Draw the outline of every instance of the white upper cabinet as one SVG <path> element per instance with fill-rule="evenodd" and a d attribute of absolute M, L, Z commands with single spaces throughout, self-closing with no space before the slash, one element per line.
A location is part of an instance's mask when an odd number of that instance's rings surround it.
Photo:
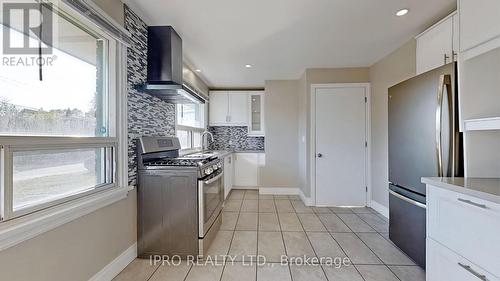
<path fill-rule="evenodd" d="M 500 47 L 500 0 L 459 0 L 460 31 L 461 35 L 460 40 L 460 52 L 468 52 L 467 57 L 472 57 L 496 48 Z"/>
<path fill-rule="evenodd" d="M 232 93 L 231 92 L 228 94 L 229 98 L 229 124 L 236 126 L 248 126 L 248 96 L 247 92 L 241 93 L 236 92 Z"/>
<path fill-rule="evenodd" d="M 249 135 L 258 136 L 264 136 L 265 132 L 264 127 L 264 99 L 265 97 L 263 92 L 250 92 L 248 96 L 249 101 Z"/>
<path fill-rule="evenodd" d="M 209 126 L 244 126 L 248 127 L 248 134 L 252 136 L 264 136 L 264 91 L 212 91 L 210 92 L 209 109 Z"/>
<path fill-rule="evenodd" d="M 210 92 L 209 109 L 209 121 L 210 125 L 226 124 L 228 121 L 229 100 L 226 92 Z"/>
<path fill-rule="evenodd" d="M 456 60 L 457 59 L 456 54 L 458 54 L 458 44 L 459 40 L 458 31 L 458 17 L 456 12 L 453 13 L 424 32 L 416 37 L 417 44 L 416 51 L 416 70 L 417 74 L 420 74 Z"/>
<path fill-rule="evenodd" d="M 209 126 L 248 126 L 248 93 L 246 92 L 214 91 L 210 92 L 209 109 L 210 107 L 209 116 Z"/>

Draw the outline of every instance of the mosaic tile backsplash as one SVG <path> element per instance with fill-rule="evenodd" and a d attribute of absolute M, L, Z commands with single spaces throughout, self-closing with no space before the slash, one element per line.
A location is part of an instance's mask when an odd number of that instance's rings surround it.
<path fill-rule="evenodd" d="M 146 81 L 147 69 L 147 25 L 131 10 L 125 4 L 125 28 L 132 34 L 132 45 L 128 48 L 127 59 L 128 106 L 128 143 L 129 169 L 128 173 L 130 186 L 136 186 L 137 182 L 136 143 L 135 139 L 141 136 L 175 136 L 175 106 L 162 100 L 145 93 L 139 91 L 134 88 L 137 85 Z"/>
<path fill-rule="evenodd" d="M 248 127 L 244 126 L 213 126 L 209 127 L 209 131 L 214 135 L 214 142 L 210 145 L 210 149 L 217 150 L 234 150 L 238 151 L 255 150 L 264 150 L 264 137 L 258 137 L 248 136 Z"/>

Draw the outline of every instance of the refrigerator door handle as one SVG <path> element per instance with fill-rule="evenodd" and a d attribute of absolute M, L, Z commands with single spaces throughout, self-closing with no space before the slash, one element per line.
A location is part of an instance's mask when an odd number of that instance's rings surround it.
<path fill-rule="evenodd" d="M 438 177 L 444 177 L 443 164 L 442 139 L 442 115 L 444 95 L 445 88 L 450 96 L 451 92 L 451 75 L 441 75 L 440 78 L 437 97 L 436 120 L 436 151 L 437 159 Z"/>

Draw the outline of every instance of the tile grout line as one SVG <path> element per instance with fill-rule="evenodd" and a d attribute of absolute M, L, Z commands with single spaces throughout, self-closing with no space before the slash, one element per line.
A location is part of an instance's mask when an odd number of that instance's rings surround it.
<path fill-rule="evenodd" d="M 389 267 L 374 251 L 361 239 L 357 233 L 353 231 L 353 234 L 369 249 L 382 263 L 398 280 L 401 280 L 397 275 L 392 272 Z M 347 224 L 341 217 L 339 217 L 346 225 L 348 228 L 352 230 Z M 356 216 L 357 217 L 361 219 L 357 214 L 353 212 Z M 354 263 L 355 268 L 359 271 Z M 372 228 L 371 225 L 370 228 Z M 374 230 L 376 231 L 375 228 Z M 378 232 L 377 233 L 378 235 Z"/>
<path fill-rule="evenodd" d="M 256 255 L 255 255 L 257 258 L 259 251 L 259 233 L 260 215 L 260 203 L 259 194 L 257 194 L 257 223 L 256 230 L 257 228 L 256 239 Z M 258 276 L 257 275 L 257 265 L 255 265 L 255 280 L 257 281 Z M 255 262 L 257 262 L 256 260 Z"/>
<path fill-rule="evenodd" d="M 190 266 L 188 271 L 183 279 L 183 281 L 186 281 L 187 278 L 191 272 L 191 271 L 193 267 L 193 265 Z"/>
<path fill-rule="evenodd" d="M 316 252 L 304 227 L 302 222 L 299 217 L 299 222 L 304 230 L 304 233 L 308 242 L 309 242 L 310 246 L 313 251 L 315 256 L 318 258 L 319 258 Z M 319 265 L 321 269 L 322 273 L 323 271 L 324 276 L 327 281 L 330 281 L 320 261 Z M 326 231 L 327 230 L 326 228 L 317 215 L 316 215 L 313 210 L 313 213 L 323 226 L 323 228 L 324 226 Z"/>
<path fill-rule="evenodd" d="M 327 231 L 328 235 L 336 242 L 339 247 L 345 255 L 347 257 L 348 257 L 350 261 L 351 259 L 347 254 L 343 247 L 341 245 L 333 236 L 321 219 L 316 215 L 320 221 L 324 226 Z M 356 267 L 352 262 L 351 260 L 352 265 L 361 278 L 366 281 L 366 280 L 359 271 Z M 340 220 L 343 222 L 341 218 L 335 213 L 331 210 L 329 210 L 333 212 L 333 216 L 334 215 Z M 347 224 L 346 227 L 348 227 L 352 232 L 352 228 L 351 230 Z M 327 280 L 329 280 L 327 275 Z M 326 272 L 323 273 L 325 273 L 326 276 Z M 322 270 L 324 271 L 324 269 Z M 313 249 L 314 251 L 314 248 Z"/>
<path fill-rule="evenodd" d="M 285 254 L 288 258 L 288 253 L 284 239 L 283 231 L 281 226 L 281 222 L 278 211 L 278 208 L 276 207 L 277 214 L 279 227 L 280 227 L 280 232 L 282 239 L 283 246 L 284 248 Z M 289 272 L 290 280 L 292 281 L 294 280 L 293 276 L 291 272 L 291 268 L 289 263 L 287 263 L 287 265 Z M 275 200 L 273 196 L 273 201 L 277 200 L 276 199 Z M 293 210 L 293 205 L 292 208 Z"/>
<path fill-rule="evenodd" d="M 154 275 L 158 270 L 161 265 L 158 265 L 154 271 L 152 273 L 146 280 L 147 281 L 149 281 Z"/>
<path fill-rule="evenodd" d="M 234 237 L 236 233 L 236 228 L 240 217 L 242 204 L 243 204 L 243 200 L 242 198 L 242 203 L 238 212 L 238 217 L 236 221 L 236 223 L 234 227 L 233 232 L 229 246 L 229 247 L 226 254 L 229 255 L 234 238 Z M 223 267 L 219 280 L 220 281 L 222 280 L 222 277 L 226 267 L 226 261 L 227 257 L 228 256 L 224 257 L 224 263 Z M 229 196 L 231 195 L 230 193 Z M 244 196 L 243 197 L 244 199 Z M 187 279 L 187 276 L 186 277 Z"/>
<path fill-rule="evenodd" d="M 414 263 L 414 265 L 406 265 L 390 264 L 390 265 L 381 260 L 384 264 L 385 265 L 390 269 L 389 266 L 418 266 L 413 259 L 412 259 L 398 247 L 389 240 L 384 237 L 381 233 L 374 228 L 372 227 L 376 232 L 379 236 L 380 236 L 385 240 L 393 244 L 393 246 Z M 356 214 L 360 219 L 364 221 L 362 217 L 357 214 Z M 357 232 L 360 233 L 371 233 L 369 232 Z M 368 224 L 366 221 L 364 222 Z M 368 249 L 369 247 L 371 251 L 371 249 L 369 246 Z M 362 240 L 361 237 L 360 240 Z M 357 236 L 359 237 L 358 234 Z M 371 228 L 371 225 L 370 226 Z M 378 255 L 377 256 L 378 258 Z M 380 260 L 380 257 L 379 258 Z"/>

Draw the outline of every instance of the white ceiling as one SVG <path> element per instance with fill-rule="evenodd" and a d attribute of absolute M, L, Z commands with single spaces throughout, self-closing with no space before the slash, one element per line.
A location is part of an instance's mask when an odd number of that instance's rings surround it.
<path fill-rule="evenodd" d="M 297 79 L 306 68 L 369 66 L 393 51 L 456 7 L 456 0 L 210 0 L 124 0 L 143 17 L 149 25 L 172 25 L 183 39 L 184 57 L 192 67 L 201 69 L 203 78 L 213 87 L 262 87 L 265 80 L 284 79 Z M 402 8 L 409 8 L 410 13 L 403 17 L 396 17 L 395 12 Z M 252 64 L 254 68 L 246 69 L 244 64 Z"/>

